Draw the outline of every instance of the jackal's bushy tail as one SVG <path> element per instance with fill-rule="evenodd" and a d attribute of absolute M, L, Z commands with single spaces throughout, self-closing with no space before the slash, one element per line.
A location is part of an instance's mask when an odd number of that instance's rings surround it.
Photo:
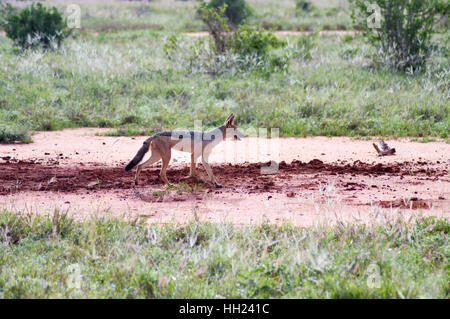
<path fill-rule="evenodd" d="M 130 170 L 140 162 L 148 151 L 149 149 L 151 140 L 155 137 L 153 136 L 152 136 L 144 142 L 142 147 L 139 150 L 135 156 L 129 163 L 125 168 L 125 171 L 129 171 Z"/>

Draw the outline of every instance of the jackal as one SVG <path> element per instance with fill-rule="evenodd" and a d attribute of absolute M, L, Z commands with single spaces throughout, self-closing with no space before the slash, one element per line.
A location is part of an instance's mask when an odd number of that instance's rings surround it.
<path fill-rule="evenodd" d="M 214 147 L 228 136 L 233 136 L 235 140 L 240 140 L 245 135 L 238 130 L 234 123 L 235 115 L 232 113 L 221 126 L 205 132 L 201 131 L 176 130 L 172 131 L 165 131 L 152 136 L 145 140 L 138 152 L 125 168 L 128 171 L 141 162 L 144 156 L 151 147 L 151 156 L 148 160 L 137 166 L 135 178 L 135 184 L 138 185 L 138 181 L 139 175 L 143 167 L 153 164 L 162 159 L 162 167 L 160 173 L 160 177 L 166 184 L 170 184 L 165 173 L 171 158 L 171 149 L 187 152 L 191 152 L 191 159 L 190 174 L 187 178 L 193 178 L 198 179 L 196 172 L 196 161 L 201 155 L 203 164 L 212 183 L 218 188 L 222 187 L 215 178 L 208 162 L 209 155 L 213 147 Z"/>

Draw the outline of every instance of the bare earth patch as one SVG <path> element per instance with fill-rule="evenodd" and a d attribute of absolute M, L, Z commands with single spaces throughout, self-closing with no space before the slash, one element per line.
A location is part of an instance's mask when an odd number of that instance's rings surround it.
<path fill-rule="evenodd" d="M 450 179 L 448 174 L 450 163 L 450 145 L 442 142 L 420 143 L 398 140 L 388 141 L 398 151 L 396 156 L 377 157 L 371 142 L 347 138 L 281 138 L 275 146 L 264 139 L 248 138 L 241 142 L 225 142 L 214 149 L 210 161 L 217 178 L 225 187 L 217 190 L 206 183 L 182 182 L 181 178 L 188 174 L 189 154 L 173 151 L 167 178 L 176 185 L 168 188 L 160 184 L 159 165 L 145 169 L 141 175 L 139 187 L 133 184 L 134 172 L 125 172 L 124 167 L 137 151 L 146 137 L 105 137 L 94 135 L 105 130 L 89 128 L 37 133 L 32 144 L 0 145 L 0 207 L 46 215 L 57 208 L 80 218 L 96 214 L 107 214 L 129 218 L 140 218 L 159 223 L 184 222 L 194 219 L 239 224 L 267 222 L 275 223 L 288 222 L 305 226 L 326 220 L 363 220 L 381 213 L 408 217 L 419 214 L 450 218 Z M 271 159 L 279 163 L 277 174 L 261 175 L 261 167 L 269 165 Z M 198 164 L 201 177 L 206 178 L 202 165 Z"/>

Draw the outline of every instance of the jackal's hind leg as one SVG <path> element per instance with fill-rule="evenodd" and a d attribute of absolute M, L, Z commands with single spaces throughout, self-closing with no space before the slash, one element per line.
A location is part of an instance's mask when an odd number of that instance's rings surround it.
<path fill-rule="evenodd" d="M 138 185 L 138 181 L 139 175 L 143 167 L 154 164 L 155 163 L 161 159 L 161 157 L 160 153 L 156 150 L 152 149 L 152 153 L 150 158 L 146 161 L 143 163 L 138 165 L 137 168 L 135 178 L 135 185 Z"/>
<path fill-rule="evenodd" d="M 160 176 L 163 181 L 168 185 L 170 185 L 170 183 L 167 178 L 166 173 L 167 168 L 171 158 L 171 156 L 170 147 L 169 150 L 162 154 L 162 167 L 160 172 Z"/>

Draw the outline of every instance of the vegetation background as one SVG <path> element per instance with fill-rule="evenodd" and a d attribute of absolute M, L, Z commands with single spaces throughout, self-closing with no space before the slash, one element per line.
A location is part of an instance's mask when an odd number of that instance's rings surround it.
<path fill-rule="evenodd" d="M 0 143 L 32 142 L 32 131 L 89 126 L 114 128 L 110 135 L 148 135 L 164 129 L 191 128 L 198 118 L 208 127 L 220 125 L 230 112 L 235 112 L 240 127 L 278 127 L 282 136 L 379 136 L 419 138 L 424 141 L 449 138 L 449 46 L 448 15 L 437 23 L 428 63 L 420 70 L 397 72 L 372 62 L 376 51 L 358 31 L 351 17 L 352 8 L 346 0 L 277 1 L 267 0 L 247 0 L 251 12 L 235 43 L 246 50 L 230 50 L 218 55 L 211 39 L 187 33 L 208 30 L 197 13 L 199 1 L 99 1 L 47 0 L 44 6 L 55 6 L 67 16 L 67 5 L 75 2 L 81 7 L 81 27 L 55 49 L 41 48 L 20 49 L 0 30 Z M 77 222 L 56 210 L 53 215 L 42 217 L 3 210 L 0 214 L 0 298 L 175 298 L 449 298 L 449 222 L 429 217 L 412 222 L 385 216 L 385 221 L 369 220 L 361 224 L 320 225 L 309 228 L 270 225 L 238 226 L 192 222 L 187 225 L 160 226 L 100 218 Z M 276 39 L 263 30 L 311 31 Z M 352 31 L 341 35 L 318 35 L 323 30 Z M 28 6 L 31 1 L 6 1 L 19 9 Z M 0 11 L 0 19 L 5 19 L 5 11 Z"/>
<path fill-rule="evenodd" d="M 218 125 L 232 111 L 238 113 L 237 122 L 244 127 L 279 127 L 282 136 L 336 135 L 363 136 L 408 136 L 428 139 L 433 137 L 448 138 L 449 126 L 449 70 L 448 19 L 438 24 L 430 60 L 425 69 L 414 73 L 398 73 L 374 66 L 371 58 L 376 51 L 358 34 L 338 36 L 317 36 L 315 32 L 310 35 L 285 37 L 283 46 L 270 52 L 275 57 L 277 71 L 264 72 L 254 67 L 242 68 L 242 59 L 234 55 L 211 60 L 208 38 L 189 37 L 186 32 L 206 30 L 206 26 L 196 13 L 198 1 L 81 1 L 81 28 L 56 51 L 30 50 L 19 52 L 8 38 L 0 35 L 0 142 L 31 141 L 30 134 L 33 130 L 55 130 L 68 127 L 89 126 L 118 128 L 113 134 L 150 134 L 159 130 L 193 126 L 194 119 L 200 119 L 206 127 Z M 247 22 L 253 28 L 301 30 L 352 29 L 351 10 L 347 1 L 311 1 L 310 9 L 304 10 L 293 1 L 278 1 L 260 0 L 248 2 L 254 12 Z M 69 1 L 45 1 L 46 6 L 55 5 L 64 13 Z M 247 57 L 246 65 L 253 66 L 260 62 Z M 27 1 L 11 1 L 16 6 L 29 5 Z"/>

